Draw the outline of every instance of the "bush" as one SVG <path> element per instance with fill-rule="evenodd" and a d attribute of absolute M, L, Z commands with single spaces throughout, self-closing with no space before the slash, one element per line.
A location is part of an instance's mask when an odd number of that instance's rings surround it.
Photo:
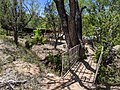
<path fill-rule="evenodd" d="M 5 35 L 6 33 L 6 31 L 0 28 L 0 35 Z"/>
<path fill-rule="evenodd" d="M 117 74 L 115 65 L 112 64 L 106 67 L 103 65 L 100 66 L 99 73 L 97 77 L 97 83 L 106 84 L 111 84 L 120 82 L 120 78 L 120 76 L 117 75 L 119 74 Z M 117 80 L 118 78 L 119 78 L 119 80 Z"/>
<path fill-rule="evenodd" d="M 44 44 L 46 40 L 45 38 L 41 36 L 41 31 L 38 29 L 37 29 L 33 31 L 34 35 L 33 34 L 32 38 L 28 39 L 25 43 L 25 47 L 29 49 L 35 44 L 39 44 L 37 43 L 42 44 Z"/>
<path fill-rule="evenodd" d="M 43 43 L 47 40 L 43 37 L 42 38 L 41 31 L 38 29 L 37 29 L 33 31 L 34 35 L 32 38 L 32 39 L 36 40 L 34 41 L 41 44 L 45 44 Z"/>
<path fill-rule="evenodd" d="M 120 82 L 120 79 L 119 81 L 120 77 L 118 74 L 117 69 L 113 62 L 114 62 L 114 54 L 111 50 L 111 46 L 108 46 L 104 44 L 104 49 L 102 59 L 102 61 L 100 65 L 99 72 L 97 76 L 97 83 L 105 85 L 106 84 L 111 84 Z M 96 54 L 94 55 L 96 55 L 96 59 L 98 60 L 101 52 L 101 46 L 99 46 L 97 52 L 96 50 Z"/>
<path fill-rule="evenodd" d="M 34 39 L 30 39 L 25 42 L 25 47 L 28 49 L 32 48 L 32 47 L 35 43 Z"/>
<path fill-rule="evenodd" d="M 119 45 L 120 43 L 120 34 L 119 34 L 114 38 L 113 43 L 115 45 Z"/>
<path fill-rule="evenodd" d="M 50 62 L 47 64 L 51 64 L 51 66 L 48 66 L 52 69 L 54 69 L 54 71 L 59 73 L 60 75 L 62 68 L 62 56 L 59 54 L 56 55 L 50 54 L 49 55 L 47 58 L 47 62 Z"/>
<path fill-rule="evenodd" d="M 95 57 L 97 61 L 98 61 L 101 51 L 102 47 L 103 46 L 99 45 L 95 53 Z"/>

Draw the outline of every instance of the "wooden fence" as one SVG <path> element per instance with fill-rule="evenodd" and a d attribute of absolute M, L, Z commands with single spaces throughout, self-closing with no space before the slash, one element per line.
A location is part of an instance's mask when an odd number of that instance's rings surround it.
<path fill-rule="evenodd" d="M 63 53 L 62 58 L 62 71 L 61 76 L 66 75 L 64 74 L 68 72 L 67 71 L 71 68 L 72 68 L 73 65 L 77 62 L 80 57 L 79 58 L 80 54 L 80 44 L 75 46 L 74 47 L 67 51 L 68 52 Z"/>
<path fill-rule="evenodd" d="M 96 71 L 94 79 L 94 84 L 96 81 L 97 76 L 99 69 L 100 65 L 102 60 L 104 47 L 102 46 L 101 52 L 99 58 L 96 68 Z"/>

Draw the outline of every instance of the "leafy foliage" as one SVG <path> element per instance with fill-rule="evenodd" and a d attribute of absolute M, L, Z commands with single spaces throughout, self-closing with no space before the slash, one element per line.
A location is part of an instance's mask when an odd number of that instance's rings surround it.
<path fill-rule="evenodd" d="M 90 0 L 89 3 L 91 3 L 87 6 L 90 7 L 86 9 L 87 15 L 85 12 L 85 15 L 83 17 L 83 23 L 84 35 L 90 36 L 91 35 L 95 35 L 97 38 L 97 42 L 98 42 L 96 46 L 97 46 L 96 55 L 95 53 L 95 57 L 98 61 L 100 55 L 101 47 L 102 44 L 104 46 L 104 50 L 103 54 L 102 61 L 99 71 L 98 77 L 97 78 L 97 82 L 102 84 L 111 83 L 119 83 L 120 76 L 117 71 L 116 68 L 117 67 L 113 64 L 114 60 L 114 54 L 111 50 L 112 46 L 120 44 L 120 36 L 119 31 L 120 33 L 120 28 L 119 24 L 120 16 L 118 7 L 120 2 L 116 0 L 105 0 L 107 1 L 101 0 L 95 0 L 97 1 Z M 115 8 L 117 9 L 114 9 Z"/>
<path fill-rule="evenodd" d="M 111 51 L 111 46 L 107 46 L 105 43 L 104 47 L 103 56 L 102 57 L 102 61 L 100 65 L 101 65 L 99 71 L 97 78 L 97 83 L 102 84 L 111 84 L 120 83 L 120 76 L 118 72 L 119 72 L 117 69 L 116 65 L 114 63 L 114 59 L 115 55 L 114 52 Z M 95 56 L 96 54 L 96 59 L 98 60 L 100 55 L 101 47 L 100 45 L 99 48 L 97 50 Z"/>
<path fill-rule="evenodd" d="M 33 31 L 34 35 L 32 38 L 37 42 L 40 42 L 41 44 L 45 44 L 44 43 L 46 39 L 41 35 L 41 31 L 38 29 L 37 29 Z"/>
<path fill-rule="evenodd" d="M 120 43 L 120 34 L 119 32 L 113 40 L 114 45 L 119 45 Z"/>
<path fill-rule="evenodd" d="M 6 34 L 5 30 L 4 30 L 0 28 L 0 35 L 5 35 Z"/>
<path fill-rule="evenodd" d="M 27 40 L 25 43 L 25 47 L 29 49 L 34 45 L 34 41 L 31 39 Z"/>
<path fill-rule="evenodd" d="M 120 83 L 120 77 L 118 73 L 116 72 L 117 70 L 115 66 L 115 65 L 112 64 L 106 67 L 103 65 L 100 66 L 99 73 L 97 79 L 97 83 L 107 84 L 111 84 Z"/>
<path fill-rule="evenodd" d="M 37 29 L 33 31 L 34 35 L 31 37 L 33 38 L 31 38 L 25 42 L 25 47 L 29 48 L 28 49 L 32 47 L 34 44 L 39 44 L 37 43 L 42 44 L 44 44 L 46 40 L 41 34 L 41 31 L 38 29 Z"/>
<path fill-rule="evenodd" d="M 50 64 L 50 68 L 55 70 L 55 72 L 58 72 L 60 76 L 60 74 L 62 69 L 62 56 L 59 54 L 55 55 L 51 54 L 49 54 L 48 59 L 49 64 L 48 67 Z"/>

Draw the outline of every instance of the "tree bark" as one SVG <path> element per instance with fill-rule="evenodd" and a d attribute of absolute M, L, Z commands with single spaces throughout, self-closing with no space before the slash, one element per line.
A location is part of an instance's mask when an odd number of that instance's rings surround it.
<path fill-rule="evenodd" d="M 76 21 L 77 27 L 76 25 L 77 29 L 77 33 L 80 40 L 82 40 L 82 22 L 81 13 L 78 3 L 78 1 L 76 1 L 76 15 L 77 13 L 76 18 L 77 18 Z"/>
<path fill-rule="evenodd" d="M 69 36 L 68 23 L 68 17 L 65 10 L 64 4 L 64 0 L 54 0 L 55 4 L 56 2 L 56 8 L 57 6 L 58 13 L 61 19 L 62 24 L 62 28 L 65 35 L 65 39 L 69 50 L 72 46 L 71 41 Z"/>
<path fill-rule="evenodd" d="M 18 44 L 18 31 L 17 18 L 17 0 L 13 0 L 13 7 L 14 9 L 13 14 L 14 18 L 13 16 L 14 20 L 14 41 L 17 46 Z"/>
<path fill-rule="evenodd" d="M 69 0 L 70 4 L 70 16 L 67 15 L 65 9 L 64 4 L 64 0 L 54 0 L 55 4 L 56 2 L 56 8 L 57 6 L 58 13 L 61 19 L 62 24 L 62 28 L 65 35 L 65 38 L 68 48 L 69 49 L 80 43 L 77 35 L 76 28 L 75 18 L 76 14 L 76 9 L 75 0 Z"/>
<path fill-rule="evenodd" d="M 69 27 L 69 33 L 72 46 L 72 47 L 76 45 L 80 44 L 79 40 L 76 29 L 76 23 L 75 19 L 76 13 L 76 5 L 75 0 L 69 0 L 70 5 L 69 3 L 70 7 L 69 5 L 70 9 L 70 14 L 68 22 L 69 23 L 68 27 L 69 25 L 68 29 Z"/>

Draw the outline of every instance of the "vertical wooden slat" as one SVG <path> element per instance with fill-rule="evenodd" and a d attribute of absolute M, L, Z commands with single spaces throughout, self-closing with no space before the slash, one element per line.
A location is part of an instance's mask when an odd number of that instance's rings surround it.
<path fill-rule="evenodd" d="M 96 67 L 96 71 L 94 79 L 94 84 L 96 80 L 96 79 L 99 69 L 102 59 L 102 58 L 104 47 L 102 45 L 101 53 L 99 58 L 98 63 Z"/>
<path fill-rule="evenodd" d="M 62 55 L 62 71 L 61 76 L 63 76 L 63 74 L 67 72 L 77 61 L 79 57 L 79 53 L 80 45 L 81 44 L 77 45 L 72 48 L 66 52 Z M 66 59 L 67 59 L 67 60 L 66 61 Z"/>

